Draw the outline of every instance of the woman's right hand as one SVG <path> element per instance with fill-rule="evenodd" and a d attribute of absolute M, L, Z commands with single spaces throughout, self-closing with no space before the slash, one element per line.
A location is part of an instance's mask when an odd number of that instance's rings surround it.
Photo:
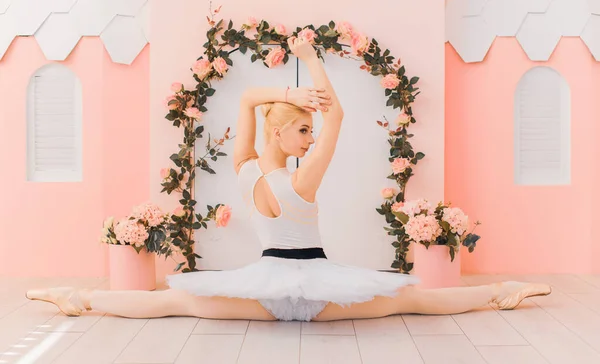
<path fill-rule="evenodd" d="M 312 59 L 317 59 L 317 55 L 315 50 L 312 44 L 303 38 L 298 38 L 294 36 L 288 38 L 287 42 L 291 52 L 299 59 L 305 62 Z"/>
<path fill-rule="evenodd" d="M 302 87 L 291 89 L 287 90 L 287 102 L 302 108 L 307 111 L 312 112 L 316 112 L 317 110 L 326 111 L 328 110 L 326 105 L 331 105 L 331 97 L 325 93 L 325 89 Z"/>

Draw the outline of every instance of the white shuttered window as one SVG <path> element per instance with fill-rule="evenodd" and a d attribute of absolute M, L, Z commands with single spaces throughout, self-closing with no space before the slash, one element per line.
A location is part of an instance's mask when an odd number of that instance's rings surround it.
<path fill-rule="evenodd" d="M 521 185 L 565 185 L 570 183 L 571 159 L 570 126 L 571 122 L 571 104 L 569 87 L 565 79 L 553 69 L 548 67 L 535 67 L 527 72 L 521 79 L 516 89 L 514 101 L 514 167 L 515 183 Z"/>
<path fill-rule="evenodd" d="M 80 80 L 69 68 L 58 64 L 51 64 L 38 69 L 29 82 L 27 106 L 27 175 L 28 181 L 41 182 L 77 182 L 82 180 L 82 93 Z"/>

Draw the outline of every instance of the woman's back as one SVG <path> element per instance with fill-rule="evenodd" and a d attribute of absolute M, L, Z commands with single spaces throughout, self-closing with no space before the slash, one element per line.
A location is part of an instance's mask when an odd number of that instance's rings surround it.
<path fill-rule="evenodd" d="M 292 248 L 301 248 L 322 247 L 318 225 L 318 203 L 306 201 L 294 189 L 292 183 L 292 174 L 285 168 L 276 169 L 266 174 L 262 172 L 257 159 L 252 159 L 245 162 L 240 168 L 238 179 L 243 198 L 251 213 L 251 218 L 264 249 L 275 248 L 287 249 Z"/>

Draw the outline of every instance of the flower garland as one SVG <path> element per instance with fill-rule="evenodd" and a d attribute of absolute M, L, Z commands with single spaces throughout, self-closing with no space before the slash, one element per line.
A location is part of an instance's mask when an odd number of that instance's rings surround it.
<path fill-rule="evenodd" d="M 222 138 L 211 140 L 210 135 L 206 147 L 207 153 L 196 161 L 193 156 L 195 141 L 203 136 L 204 126 L 195 126 L 202 121 L 203 113 L 207 112 L 206 103 L 215 93 L 212 83 L 225 77 L 233 62 L 230 57 L 233 52 L 252 53 L 251 62 L 261 61 L 269 69 L 288 63 L 290 51 L 286 40 L 291 36 L 305 38 L 315 47 L 318 57 L 324 61 L 323 52 L 363 62 L 360 69 L 380 78 L 387 99 L 386 106 L 399 110 L 399 115 L 395 121 L 396 128 L 390 129 L 388 120 L 376 122 L 388 131 L 392 172 L 388 177 L 396 181 L 401 191 L 386 190 L 386 200 L 377 211 L 384 216 L 391 228 L 385 228 L 389 234 L 397 237 L 392 244 L 396 249 L 396 256 L 392 267 L 408 273 L 412 268 L 412 263 L 405 262 L 410 242 L 403 222 L 395 215 L 393 206 L 403 202 L 407 182 L 413 174 L 411 169 L 425 156 L 422 152 L 415 153 L 408 139 L 414 135 L 408 133 L 408 127 L 416 122 L 411 106 L 419 92 L 417 87 L 418 77 L 407 78 L 405 67 L 391 55 L 390 49 L 382 50 L 377 41 L 357 31 L 347 22 L 332 22 L 315 28 L 312 24 L 289 32 L 283 24 L 271 24 L 264 20 L 258 21 L 251 16 L 239 29 L 234 29 L 232 20 L 225 28 L 224 20 L 215 21 L 215 15 L 220 12 L 220 7 L 206 17 L 210 27 L 206 34 L 205 52 L 192 64 L 191 69 L 196 85 L 194 89 L 186 90 L 180 82 L 172 85 L 173 94 L 166 98 L 166 104 L 169 110 L 166 119 L 173 122 L 173 127 L 184 127 L 184 139 L 179 151 L 170 158 L 179 169 L 169 168 L 163 170 L 163 192 L 171 193 L 177 191 L 182 193 L 180 216 L 175 216 L 172 236 L 174 245 L 180 247 L 186 258 L 188 266 L 183 272 L 195 270 L 195 258 L 202 258 L 193 251 L 193 231 L 202 228 L 207 228 L 206 222 L 217 210 L 209 205 L 207 217 L 195 213 L 196 202 L 193 197 L 193 192 L 196 166 L 213 175 L 208 159 L 215 161 L 227 154 L 219 151 L 224 142 L 231 139 L 228 128 Z"/>

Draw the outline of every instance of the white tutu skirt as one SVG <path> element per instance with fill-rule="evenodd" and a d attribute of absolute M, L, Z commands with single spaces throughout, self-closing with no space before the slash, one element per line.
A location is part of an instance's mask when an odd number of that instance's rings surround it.
<path fill-rule="evenodd" d="M 329 302 L 344 306 L 372 300 L 376 296 L 397 296 L 399 287 L 420 283 L 417 277 L 405 274 L 385 272 L 359 267 L 338 264 L 322 258 L 314 259 L 285 259 L 274 257 L 261 257 L 259 261 L 237 269 L 220 271 L 205 271 L 186 273 L 167 276 L 167 283 L 171 288 L 185 290 L 197 296 L 218 296 L 251 299 L 256 299 L 270 312 L 279 319 L 286 320 L 298 319 L 303 320 L 310 320 Z"/>

